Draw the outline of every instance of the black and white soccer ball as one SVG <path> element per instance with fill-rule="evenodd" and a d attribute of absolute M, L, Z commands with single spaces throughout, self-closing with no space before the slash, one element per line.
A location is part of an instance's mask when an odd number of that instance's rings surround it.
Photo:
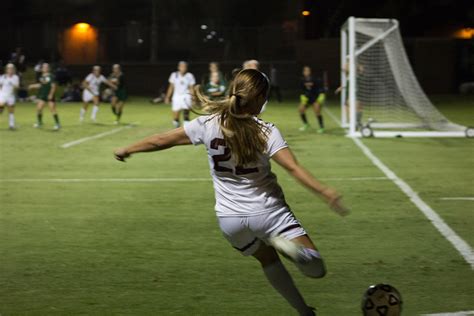
<path fill-rule="evenodd" d="M 377 284 L 369 287 L 366 291 L 362 300 L 362 310 L 364 316 L 397 316 L 401 315 L 402 307 L 402 299 L 400 294 L 398 290 L 392 286 L 387 284 Z"/>

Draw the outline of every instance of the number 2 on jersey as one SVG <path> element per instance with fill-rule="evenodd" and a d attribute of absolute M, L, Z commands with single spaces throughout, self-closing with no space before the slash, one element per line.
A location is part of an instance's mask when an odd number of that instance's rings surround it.
<path fill-rule="evenodd" d="M 225 140 L 221 138 L 214 138 L 210 144 L 210 149 L 218 150 L 220 146 L 224 148 L 224 154 L 213 155 L 212 158 L 214 163 L 214 167 L 215 171 L 222 172 L 228 172 L 232 173 L 234 171 L 230 168 L 224 167 L 218 164 L 221 162 L 229 161 L 231 158 L 231 154 L 230 150 L 226 145 Z M 245 168 L 241 166 L 235 166 L 235 175 L 241 175 L 248 174 L 258 172 L 258 167 L 252 168 Z"/>

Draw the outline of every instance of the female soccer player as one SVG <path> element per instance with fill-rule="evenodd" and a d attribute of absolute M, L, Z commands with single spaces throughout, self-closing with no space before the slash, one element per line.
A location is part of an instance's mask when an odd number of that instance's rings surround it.
<path fill-rule="evenodd" d="M 16 99 L 15 96 L 15 92 L 19 87 L 20 82 L 19 77 L 16 73 L 16 68 L 13 63 L 8 63 L 5 68 L 5 74 L 0 76 L 0 115 L 3 111 L 6 104 L 8 106 L 9 118 L 9 130 L 15 130 L 15 119 L 14 115 L 15 103 Z"/>
<path fill-rule="evenodd" d="M 114 83 L 117 87 L 111 100 L 112 112 L 116 115 L 116 119 L 115 124 L 119 124 L 125 103 L 124 103 L 127 98 L 127 91 L 126 91 L 124 75 L 119 64 L 114 64 L 112 67 L 112 73 L 109 77 L 110 82 Z"/>
<path fill-rule="evenodd" d="M 54 130 L 58 130 L 61 128 L 56 108 L 55 97 L 56 87 L 57 87 L 54 76 L 50 73 L 50 67 L 48 63 L 43 63 L 41 67 L 41 71 L 42 73 L 38 83 L 29 85 L 29 89 L 39 89 L 37 95 L 37 123 L 33 124 L 35 128 L 41 128 L 43 124 L 42 117 L 42 113 L 43 109 L 46 104 L 48 105 L 51 112 L 55 121 Z"/>
<path fill-rule="evenodd" d="M 310 126 L 307 119 L 306 114 L 306 110 L 309 106 L 313 106 L 314 111 L 319 123 L 319 128 L 318 132 L 323 134 L 324 130 L 324 124 L 323 117 L 321 113 L 321 108 L 325 101 L 325 90 L 321 81 L 321 80 L 313 78 L 311 68 L 308 66 L 304 66 L 302 73 L 302 86 L 303 92 L 300 96 L 300 100 L 299 111 L 300 115 L 303 125 L 300 129 L 302 131 L 306 131 Z"/>
<path fill-rule="evenodd" d="M 270 283 L 300 315 L 315 315 L 313 309 L 308 306 L 281 261 L 276 250 L 290 258 L 305 275 L 314 278 L 324 277 L 326 270 L 321 255 L 286 203 L 282 190 L 278 184 L 276 177 L 271 171 L 270 158 L 284 168 L 303 185 L 324 199 L 332 209 L 343 216 L 347 211 L 341 203 L 341 195 L 334 190 L 322 184 L 297 162 L 286 142 L 275 125 L 261 121 L 257 117 L 268 96 L 269 84 L 267 77 L 257 70 L 247 69 L 239 72 L 231 85 L 229 98 L 213 102 L 196 91 L 205 111 L 209 112 L 210 116 L 201 116 L 182 128 L 175 129 L 166 133 L 152 136 L 127 147 L 115 150 L 116 160 L 124 161 L 135 153 L 163 150 L 179 145 L 203 144 L 207 149 L 216 198 L 216 210 L 220 227 L 225 237 L 233 247 L 246 256 L 253 255 L 261 264 L 265 275 Z"/>
<path fill-rule="evenodd" d="M 103 82 L 114 90 L 118 89 L 116 85 L 105 78 L 101 73 L 101 67 L 96 65 L 92 67 L 92 72 L 87 76 L 83 82 L 84 91 L 83 92 L 83 106 L 80 111 L 80 121 L 82 122 L 88 107 L 89 103 L 94 103 L 91 115 L 91 119 L 94 123 L 96 120 L 97 114 L 99 110 L 99 94 L 100 86 Z"/>
<path fill-rule="evenodd" d="M 189 121 L 189 113 L 192 106 L 192 98 L 193 88 L 196 83 L 194 75 L 188 71 L 188 64 L 184 61 L 180 61 L 178 64 L 178 70 L 172 73 L 169 78 L 169 85 L 165 99 L 165 103 L 169 104 L 171 99 L 172 104 L 173 122 L 174 127 L 178 128 L 180 125 L 180 113 L 183 112 L 183 120 L 185 126 Z"/>

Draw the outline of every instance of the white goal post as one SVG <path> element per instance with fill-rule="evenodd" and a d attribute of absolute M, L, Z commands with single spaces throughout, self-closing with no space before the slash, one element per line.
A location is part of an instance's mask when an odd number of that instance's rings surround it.
<path fill-rule="evenodd" d="M 348 129 L 347 136 L 354 137 L 370 136 L 384 137 L 473 137 L 473 129 L 449 121 L 431 102 L 421 87 L 414 73 L 407 56 L 400 33 L 398 20 L 392 19 L 371 19 L 350 17 L 341 28 L 341 118 L 342 126 Z"/>

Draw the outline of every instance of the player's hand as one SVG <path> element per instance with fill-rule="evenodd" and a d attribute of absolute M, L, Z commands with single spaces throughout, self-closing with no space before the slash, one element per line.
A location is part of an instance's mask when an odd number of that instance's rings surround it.
<path fill-rule="evenodd" d="M 127 158 L 129 158 L 131 155 L 123 148 L 121 148 L 114 151 L 114 153 L 115 159 L 119 161 L 125 162 Z"/>
<path fill-rule="evenodd" d="M 342 200 L 342 195 L 340 194 L 335 190 L 331 188 L 328 188 L 323 191 L 323 194 L 330 208 L 339 215 L 341 216 L 345 216 L 349 214 L 349 209 L 343 205 Z"/>

